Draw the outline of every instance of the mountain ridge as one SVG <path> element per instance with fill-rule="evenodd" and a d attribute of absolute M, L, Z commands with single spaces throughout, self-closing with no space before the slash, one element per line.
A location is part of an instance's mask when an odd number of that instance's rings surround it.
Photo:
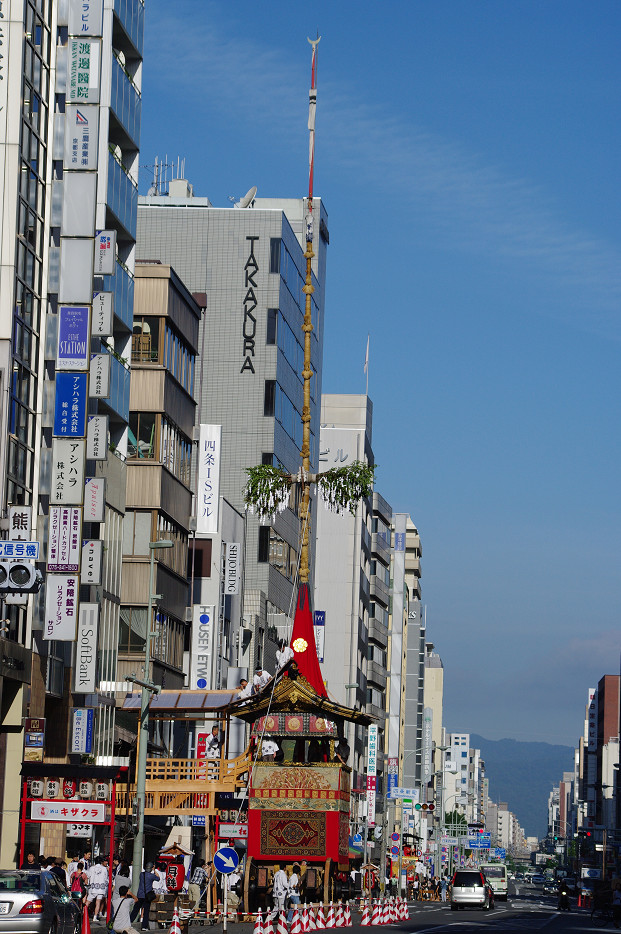
<path fill-rule="evenodd" d="M 558 785 L 564 771 L 573 771 L 574 747 L 540 742 L 528 742 L 511 739 L 489 740 L 477 734 L 470 733 L 470 744 L 472 748 L 478 748 L 485 763 L 485 775 L 489 780 L 489 799 L 493 802 L 506 802 L 510 811 L 514 813 L 527 836 L 544 837 L 547 832 L 547 806 L 549 793 L 554 785 Z"/>

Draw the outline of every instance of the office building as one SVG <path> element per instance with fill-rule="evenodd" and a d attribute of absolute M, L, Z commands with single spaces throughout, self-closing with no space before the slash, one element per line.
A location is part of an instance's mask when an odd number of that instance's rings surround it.
<path fill-rule="evenodd" d="M 387 679 L 389 582 L 391 546 L 390 537 L 391 508 L 378 492 L 374 492 L 370 498 L 359 503 L 355 514 L 336 514 L 318 505 L 315 580 L 316 631 L 319 642 L 322 671 L 330 696 L 347 706 L 365 709 L 378 719 L 378 748 L 383 750 Z M 321 404 L 320 471 L 359 461 L 373 464 L 372 433 L 373 406 L 367 395 L 347 394 L 323 394 Z M 352 750 L 352 790 L 359 795 L 366 790 L 367 729 L 350 727 L 349 744 Z M 384 765 L 381 755 L 377 763 L 377 785 L 375 808 L 378 815 L 383 811 Z"/>
<path fill-rule="evenodd" d="M 141 0 L 70 0 L 63 2 L 3 2 L 3 69 L 9 68 L 0 93 L 0 110 L 6 117 L 7 138 L 0 141 L 4 186 L 0 296 L 0 340 L 8 406 L 2 417 L 10 443 L 3 449 L 2 515 L 9 519 L 20 509 L 23 532 L 40 543 L 40 566 L 46 578 L 42 590 L 25 605 L 6 606 L 9 642 L 23 647 L 22 687 L 3 693 L 14 731 L 1 742 L 12 773 L 5 776 L 1 852 L 4 866 L 14 863 L 18 823 L 16 761 L 22 761 L 23 736 L 14 729 L 24 715 L 46 721 L 43 761 L 66 762 L 73 745 L 71 707 L 94 709 L 89 753 L 102 763 L 114 761 L 116 743 L 113 693 L 116 676 L 129 395 L 142 51 L 144 6 Z M 42 824 L 41 841 L 28 841 L 50 851 L 65 851 L 64 824 Z"/>
<path fill-rule="evenodd" d="M 195 393 L 203 436 L 218 439 L 219 493 L 237 512 L 245 514 L 242 492 L 246 482 L 245 468 L 263 463 L 277 465 L 292 473 L 299 471 L 302 423 L 303 386 L 302 382 L 305 261 L 304 199 L 250 199 L 245 207 L 216 209 L 206 197 L 195 197 L 190 183 L 178 178 L 171 182 L 166 195 L 154 184 L 153 194 L 138 200 L 138 257 L 172 265 L 190 291 L 204 294 L 205 310 L 199 335 L 200 364 L 195 377 Z M 259 662 L 273 672 L 278 633 L 286 631 L 294 602 L 300 536 L 299 505 L 294 490 L 290 505 L 269 524 L 260 524 L 252 513 L 245 517 L 243 600 L 243 628 L 251 634 L 251 643 L 243 655 L 250 668 Z M 316 217 L 313 268 L 311 363 L 314 375 L 311 384 L 311 470 L 318 469 L 325 270 L 328 240 L 327 215 L 319 198 L 313 201 Z M 197 497 L 197 540 L 219 534 L 213 504 Z"/>

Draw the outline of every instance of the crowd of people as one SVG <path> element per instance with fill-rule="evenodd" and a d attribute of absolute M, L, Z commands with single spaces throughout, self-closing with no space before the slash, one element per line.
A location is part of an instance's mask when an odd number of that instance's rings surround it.
<path fill-rule="evenodd" d="M 408 889 L 408 893 L 411 900 L 427 901 L 425 900 L 446 902 L 450 883 L 446 875 L 439 877 L 432 877 L 430 878 L 416 874 L 414 878 L 409 884 Z"/>

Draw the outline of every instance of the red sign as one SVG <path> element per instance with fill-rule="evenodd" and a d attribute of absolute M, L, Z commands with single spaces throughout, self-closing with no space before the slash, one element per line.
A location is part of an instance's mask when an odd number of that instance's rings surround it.
<path fill-rule="evenodd" d="M 183 864 L 171 863 L 167 866 L 166 873 L 166 883 L 168 891 L 174 892 L 182 889 L 185 876 L 185 869 Z"/>

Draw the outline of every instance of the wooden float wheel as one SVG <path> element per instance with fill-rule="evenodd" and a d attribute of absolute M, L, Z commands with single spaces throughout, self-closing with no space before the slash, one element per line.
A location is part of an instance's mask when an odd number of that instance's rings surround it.
<path fill-rule="evenodd" d="M 328 904 L 330 900 L 330 892 L 331 862 L 332 862 L 331 858 L 328 858 L 325 863 L 323 885 L 323 905 Z"/>

